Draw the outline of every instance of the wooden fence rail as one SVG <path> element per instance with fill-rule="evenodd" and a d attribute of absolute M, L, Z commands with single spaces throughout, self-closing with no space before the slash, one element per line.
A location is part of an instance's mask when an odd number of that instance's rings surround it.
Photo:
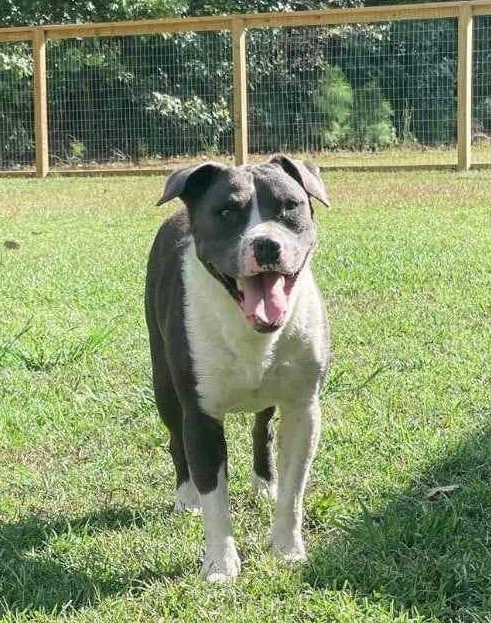
<path fill-rule="evenodd" d="M 163 33 L 218 31 L 230 31 L 232 36 L 234 148 L 236 164 L 246 163 L 248 157 L 247 56 L 245 33 L 249 28 L 280 28 L 390 22 L 398 20 L 456 19 L 458 24 L 457 142 L 457 169 L 467 171 L 471 166 L 472 73 L 473 37 L 474 17 L 491 15 L 491 0 L 471 0 L 413 5 L 383 6 L 374 8 L 336 9 L 319 11 L 277 12 L 268 13 L 188 18 L 179 18 L 103 23 L 52 25 L 0 29 L 0 44 L 26 41 L 32 43 L 33 59 L 34 130 L 36 176 L 45 177 L 49 172 L 48 117 L 46 55 L 46 41 L 52 39 L 103 37 L 114 37 Z M 123 169 L 122 173 L 128 174 L 128 169 Z M 1 174 L 12 174 L 5 170 Z M 75 171 L 65 171 L 71 175 Z"/>

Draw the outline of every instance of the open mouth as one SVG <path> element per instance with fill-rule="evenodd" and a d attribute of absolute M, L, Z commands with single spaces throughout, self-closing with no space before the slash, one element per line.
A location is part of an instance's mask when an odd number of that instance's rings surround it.
<path fill-rule="evenodd" d="M 256 331 L 264 333 L 276 331 L 286 320 L 290 293 L 299 274 L 285 274 L 277 272 L 263 272 L 252 276 L 242 277 L 237 280 L 226 276 L 227 288 L 242 309 L 247 321 Z"/>

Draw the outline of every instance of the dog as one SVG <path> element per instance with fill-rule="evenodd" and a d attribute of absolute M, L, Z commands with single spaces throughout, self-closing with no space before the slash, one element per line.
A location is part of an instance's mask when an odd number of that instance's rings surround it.
<path fill-rule="evenodd" d="M 174 171 L 168 179 L 158 206 L 179 196 L 185 206 L 164 222 L 157 234 L 149 256 L 145 293 L 145 305 L 157 408 L 170 433 L 170 451 L 176 471 L 176 511 L 187 510 L 204 513 L 205 552 L 200 575 L 213 582 L 232 581 L 240 572 L 240 561 L 232 534 L 227 483 L 227 451 L 224 433 L 224 416 L 231 412 L 254 411 L 252 483 L 256 493 L 276 500 L 270 543 L 273 553 L 286 560 L 305 561 L 305 550 L 301 532 L 304 489 L 318 441 L 320 426 L 319 392 L 328 368 L 329 330 L 324 307 L 309 265 L 315 241 L 312 199 L 329 206 L 327 192 L 316 166 L 276 154 L 267 163 L 227 167 L 220 163 L 208 162 Z M 280 414 L 277 435 L 278 469 L 274 458 L 273 418 L 277 408 Z"/>

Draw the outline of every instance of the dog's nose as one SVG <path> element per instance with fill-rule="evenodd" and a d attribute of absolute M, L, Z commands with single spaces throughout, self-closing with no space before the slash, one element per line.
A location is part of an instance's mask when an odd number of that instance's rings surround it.
<path fill-rule="evenodd" d="M 257 262 L 260 267 L 278 264 L 280 260 L 281 249 L 280 244 L 276 241 L 266 237 L 258 237 L 253 242 L 253 250 Z"/>

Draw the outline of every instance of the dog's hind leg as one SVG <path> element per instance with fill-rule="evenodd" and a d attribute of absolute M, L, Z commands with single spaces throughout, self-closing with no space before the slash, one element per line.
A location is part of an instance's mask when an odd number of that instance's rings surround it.
<path fill-rule="evenodd" d="M 259 496 L 272 499 L 276 499 L 277 489 L 277 478 L 273 446 L 274 444 L 274 428 L 272 419 L 277 409 L 273 406 L 255 414 L 255 421 L 252 433 L 253 441 L 253 471 L 251 480 L 253 491 Z"/>
<path fill-rule="evenodd" d="M 169 431 L 170 437 L 169 448 L 175 469 L 176 477 L 176 498 L 174 508 L 175 512 L 188 511 L 199 514 L 201 508 L 199 494 L 191 478 L 185 453 L 183 437 L 183 416 L 181 406 L 173 384 L 171 374 L 166 361 L 163 342 L 160 336 L 154 334 L 151 338 L 150 343 L 153 368 L 153 383 L 156 403 L 159 414 Z"/>

